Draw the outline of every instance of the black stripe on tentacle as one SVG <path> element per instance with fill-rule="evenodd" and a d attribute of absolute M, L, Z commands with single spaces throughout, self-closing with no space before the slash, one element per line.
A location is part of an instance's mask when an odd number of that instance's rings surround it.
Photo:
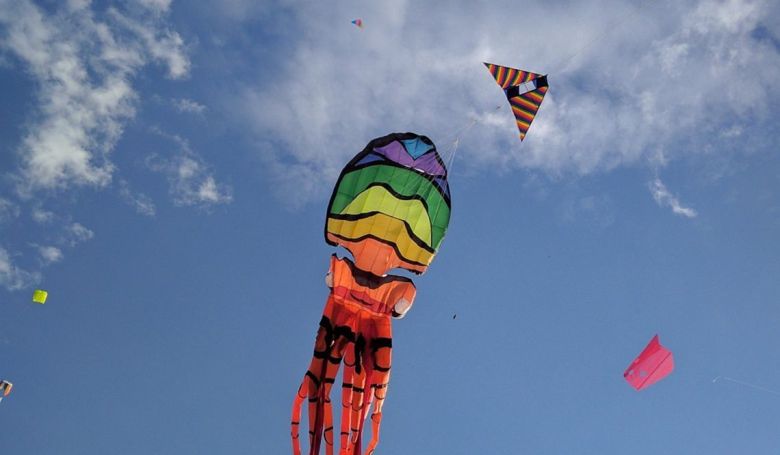
<path fill-rule="evenodd" d="M 306 376 L 307 376 L 314 382 L 317 387 L 319 387 L 320 383 L 320 379 L 319 378 L 315 376 L 316 375 L 309 370 L 306 372 Z"/>

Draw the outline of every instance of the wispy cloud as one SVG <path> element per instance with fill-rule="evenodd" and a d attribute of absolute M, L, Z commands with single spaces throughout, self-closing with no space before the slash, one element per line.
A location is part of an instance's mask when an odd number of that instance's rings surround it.
<path fill-rule="evenodd" d="M 670 192 L 659 178 L 657 178 L 648 184 L 650 191 L 654 199 L 659 206 L 671 208 L 674 213 L 683 216 L 690 218 L 693 218 L 697 216 L 697 212 L 691 208 L 683 206 L 679 199 Z"/>
<path fill-rule="evenodd" d="M 0 245 L 0 286 L 12 291 L 28 288 L 40 282 L 44 268 L 50 265 L 65 259 L 64 249 L 73 248 L 93 238 L 94 232 L 78 222 L 66 221 L 68 217 L 58 216 L 51 212 L 36 209 L 33 213 L 33 220 L 37 215 L 43 219 L 42 223 L 50 223 L 56 220 L 57 231 L 50 236 L 50 240 L 45 244 L 34 242 L 28 242 L 29 248 L 33 251 L 37 261 L 31 262 L 27 260 L 27 266 L 21 266 L 17 261 L 23 256 L 20 252 L 11 253 L 4 247 Z"/>
<path fill-rule="evenodd" d="M 5 222 L 17 218 L 19 215 L 19 207 L 15 204 L 9 200 L 0 197 L 0 224 Z"/>
<path fill-rule="evenodd" d="M 94 232 L 77 222 L 74 222 L 68 226 L 65 230 L 65 241 L 72 247 L 84 242 L 88 241 L 94 237 Z"/>
<path fill-rule="evenodd" d="M 37 258 L 37 269 L 63 260 L 65 251 L 93 238 L 94 232 L 65 213 L 54 213 L 43 208 L 40 197 L 60 194 L 75 187 L 105 188 L 115 178 L 116 170 L 112 155 L 127 123 L 135 117 L 140 94 L 134 86 L 143 69 L 153 64 L 161 65 L 169 79 L 183 79 L 189 76 L 190 63 L 183 39 L 167 25 L 166 17 L 171 5 L 171 0 L 139 0 L 135 2 L 121 2 L 105 8 L 96 6 L 89 0 L 70 0 L 43 7 L 30 0 L 0 0 L 0 58 L 3 68 L 17 70 L 18 75 L 26 75 L 32 83 L 31 106 L 21 130 L 23 135 L 15 148 L 19 158 L 19 168 L 11 171 L 17 200 L 0 199 L 0 222 L 18 218 L 20 204 L 29 203 L 31 220 L 45 228 L 32 235 L 44 238 L 27 240 Z M 3 249 L 0 258 L 0 285 L 11 290 L 21 289 L 40 279 L 41 271 L 22 268 L 36 261 L 22 261 L 21 253 Z M 120 179 L 119 196 L 141 214 L 152 216 L 156 210 L 152 200 L 142 193 L 132 192 L 125 179 Z M 203 198 L 215 198 L 217 184 L 203 184 Z M 200 104 L 180 104 L 185 109 L 199 109 Z"/>
<path fill-rule="evenodd" d="M 150 27 L 146 21 L 134 19 L 124 15 L 115 9 L 109 9 L 110 16 L 119 24 L 131 32 L 140 40 L 149 56 L 154 60 L 165 64 L 168 69 L 168 76 L 173 79 L 179 79 L 187 76 L 190 68 L 190 62 L 184 51 L 184 42 L 178 33 L 168 30 L 162 30 L 154 26 Z"/>
<path fill-rule="evenodd" d="M 40 273 L 36 272 L 30 272 L 20 268 L 13 263 L 12 258 L 8 251 L 0 245 L 0 285 L 10 290 L 20 290 L 32 286 L 40 281 Z"/>
<path fill-rule="evenodd" d="M 163 13 L 168 11 L 173 0 L 138 0 L 139 3 L 145 7 L 150 9 L 158 13 Z"/>
<path fill-rule="evenodd" d="M 134 105 L 138 95 L 132 87 L 132 78 L 150 61 L 159 61 L 166 65 L 171 78 L 185 77 L 190 66 L 181 39 L 175 32 L 167 30 L 158 18 L 109 8 L 100 19 L 90 8 L 90 2 L 73 1 L 60 6 L 54 14 L 48 14 L 31 2 L 24 0 L 0 0 L 0 48 L 16 56 L 37 84 L 37 115 L 30 125 L 19 149 L 24 164 L 17 183 L 21 193 L 50 188 L 66 188 L 71 185 L 104 186 L 110 181 L 115 168 L 109 157 L 122 132 L 125 122 L 136 114 Z M 167 8 L 167 2 L 146 2 L 157 5 L 156 12 Z"/>
<path fill-rule="evenodd" d="M 481 2 L 461 2 L 456 9 L 414 2 L 363 5 L 362 14 L 368 25 L 362 32 L 348 23 L 350 6 L 328 3 L 296 9 L 288 30 L 277 33 L 291 43 L 261 83 L 236 90 L 236 114 L 247 121 L 268 166 L 298 199 L 325 193 L 342 164 L 371 138 L 393 131 L 411 130 L 428 135 L 443 149 L 457 129 L 477 117 L 481 122 L 460 140 L 458 166 L 541 169 L 549 173 L 584 175 L 630 165 L 655 166 L 661 149 L 667 162 L 698 153 L 730 153 L 741 137 L 771 122 L 780 92 L 780 52 L 770 41 L 757 38 L 754 31 L 780 16 L 778 3 L 767 0 L 707 0 L 645 4 L 639 14 L 630 3 L 611 0 L 592 2 L 555 2 L 545 6 L 547 14 L 516 26 L 513 1 L 493 1 L 488 8 Z M 549 74 L 550 90 L 525 142 L 520 145 L 513 119 L 500 90 L 481 64 L 483 60 Z"/>
<path fill-rule="evenodd" d="M 175 109 L 180 112 L 185 113 L 203 114 L 206 110 L 206 106 L 195 101 L 189 99 L 183 98 L 181 99 L 173 99 L 172 103 Z"/>
<path fill-rule="evenodd" d="M 122 179 L 119 183 L 120 193 L 121 198 L 135 209 L 137 213 L 152 217 L 156 215 L 156 206 L 150 197 L 142 193 L 133 192 L 130 187 L 127 181 Z"/>
<path fill-rule="evenodd" d="M 195 206 L 206 208 L 214 205 L 230 203 L 232 199 L 232 189 L 229 185 L 217 183 L 208 165 L 191 149 L 188 141 L 178 135 L 166 133 L 155 127 L 154 132 L 176 144 L 175 150 L 167 156 L 156 154 L 149 155 L 145 161 L 150 170 L 166 175 L 169 183 L 169 190 L 176 205 L 185 206 Z"/>
<path fill-rule="evenodd" d="M 53 246 L 33 245 L 38 251 L 40 257 L 45 265 L 48 265 L 62 260 L 64 256 L 61 249 L 57 247 Z"/>
<path fill-rule="evenodd" d="M 42 224 L 49 223 L 54 217 L 54 213 L 40 208 L 41 207 L 34 207 L 31 211 L 31 216 L 33 220 L 37 223 Z"/>

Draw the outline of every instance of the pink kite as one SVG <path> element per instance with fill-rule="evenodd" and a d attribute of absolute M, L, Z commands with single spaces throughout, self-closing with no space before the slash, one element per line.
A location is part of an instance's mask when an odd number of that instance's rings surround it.
<path fill-rule="evenodd" d="M 628 383 L 638 391 L 650 386 L 668 375 L 673 371 L 674 365 L 673 356 L 671 352 L 660 344 L 658 335 L 655 335 L 646 347 L 624 372 L 624 377 Z"/>
<path fill-rule="evenodd" d="M 359 19 L 352 20 L 351 23 L 355 25 L 360 28 L 363 26 L 362 19 L 357 18 Z"/>

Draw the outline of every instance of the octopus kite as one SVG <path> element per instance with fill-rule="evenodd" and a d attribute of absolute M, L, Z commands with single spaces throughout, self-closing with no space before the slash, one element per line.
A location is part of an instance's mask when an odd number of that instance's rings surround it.
<path fill-rule="evenodd" d="M 425 272 L 436 254 L 448 227 L 451 207 L 446 167 L 432 142 L 426 137 L 411 133 L 394 133 L 373 140 L 345 166 L 337 182 L 327 210 L 325 237 L 329 244 L 345 248 L 353 258 L 332 256 L 326 282 L 330 290 L 316 337 L 313 356 L 293 403 L 291 436 L 294 455 L 301 455 L 300 432 L 303 403 L 308 401 L 309 455 L 318 455 L 324 439 L 327 455 L 334 454 L 334 428 L 331 393 L 340 366 L 343 361 L 339 455 L 362 455 L 362 433 L 371 408 L 371 439 L 366 448 L 367 455 L 373 454 L 378 442 L 384 401 L 387 395 L 392 358 L 392 318 L 403 318 L 414 302 L 416 287 L 410 278 L 387 274 L 391 269 L 400 268 L 419 274 Z"/>

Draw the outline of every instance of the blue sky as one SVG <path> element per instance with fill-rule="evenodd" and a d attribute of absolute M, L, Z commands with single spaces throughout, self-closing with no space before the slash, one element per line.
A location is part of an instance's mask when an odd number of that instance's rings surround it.
<path fill-rule="evenodd" d="M 308 363 L 326 292 L 323 279 L 331 252 L 321 235 L 327 201 L 340 168 L 371 139 L 396 130 L 427 135 L 445 152 L 462 127 L 476 121 L 461 137 L 450 177 L 454 211 L 446 240 L 428 273 L 415 279 L 419 293 L 413 311 L 395 324 L 393 373 L 378 453 L 691 454 L 775 453 L 780 445 L 780 398 L 775 394 L 716 378 L 720 375 L 780 392 L 780 259 L 780 130 L 780 6 L 768 0 L 550 2 L 314 2 L 268 1 L 180 2 L 165 0 L 119 2 L 0 0 L 0 377 L 14 382 L 14 393 L 0 404 L 0 454 L 290 453 L 289 416 L 293 396 Z M 551 88 L 525 141 L 520 145 L 514 121 L 483 60 L 548 74 Z M 621 373 L 656 332 L 674 353 L 677 367 L 671 376 L 639 394 L 625 384 Z M 29 302 L 37 286 L 51 292 L 45 306 Z M 349 23 L 359 16 L 363 30 Z"/>

